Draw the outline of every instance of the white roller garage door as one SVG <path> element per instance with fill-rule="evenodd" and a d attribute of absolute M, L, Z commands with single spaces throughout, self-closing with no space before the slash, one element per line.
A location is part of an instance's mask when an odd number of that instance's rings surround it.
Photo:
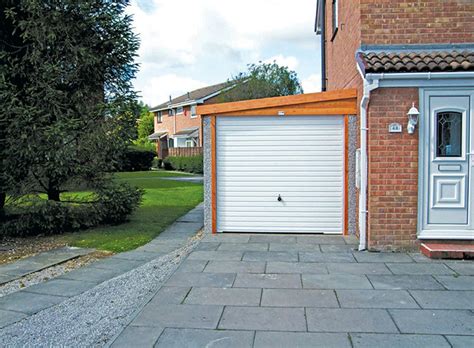
<path fill-rule="evenodd" d="M 231 116 L 223 116 L 216 119 L 217 231 L 223 232 L 314 233 L 343 233 L 344 188 L 344 120 L 342 116 L 237 117 Z"/>

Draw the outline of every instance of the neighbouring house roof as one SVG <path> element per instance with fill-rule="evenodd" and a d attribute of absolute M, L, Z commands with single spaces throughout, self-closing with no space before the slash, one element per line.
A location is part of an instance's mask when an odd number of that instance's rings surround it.
<path fill-rule="evenodd" d="M 364 73 L 391 73 L 414 72 L 440 72 L 463 71 L 474 71 L 474 50 L 469 50 L 451 50 L 411 51 L 407 50 L 393 51 L 370 51 L 366 50 L 358 52 L 356 57 L 359 65 Z"/>
<path fill-rule="evenodd" d="M 150 135 L 148 137 L 149 140 L 158 140 L 165 135 L 169 134 L 167 130 L 159 130 Z"/>
<path fill-rule="evenodd" d="M 199 127 L 191 127 L 193 128 L 189 128 L 183 129 L 179 131 L 174 134 L 175 136 L 184 135 L 190 136 L 196 133 L 196 136 L 199 129 Z"/>
<path fill-rule="evenodd" d="M 151 112 L 165 110 L 172 107 L 189 105 L 197 103 L 201 103 L 205 100 L 219 94 L 223 90 L 232 86 L 232 82 L 225 82 L 221 83 L 194 90 L 173 99 L 164 103 L 158 105 L 150 109 Z"/>

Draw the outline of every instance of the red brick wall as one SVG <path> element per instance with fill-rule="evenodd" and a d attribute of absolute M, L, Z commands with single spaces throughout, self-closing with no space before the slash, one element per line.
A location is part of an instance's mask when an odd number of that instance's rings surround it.
<path fill-rule="evenodd" d="M 474 0 L 360 0 L 361 31 L 361 44 L 418 44 L 441 43 L 459 43 L 474 42 Z M 359 0 L 351 0 L 348 2 L 358 2 Z"/>
<path fill-rule="evenodd" d="M 406 114 L 413 101 L 418 107 L 418 88 L 381 88 L 372 92 L 369 106 L 368 119 L 368 161 L 369 165 L 368 190 L 368 231 L 369 249 L 388 249 L 413 248 L 416 244 L 417 217 L 418 167 L 418 131 L 411 135 L 406 132 L 407 118 Z M 388 133 L 388 125 L 394 122 L 402 124 L 403 128 L 403 133 Z"/>
<path fill-rule="evenodd" d="M 327 90 L 331 90 L 356 87 L 360 79 L 357 69 L 356 70 L 355 53 L 360 45 L 360 14 L 359 1 L 351 0 L 353 1 L 339 1 L 339 27 L 336 35 L 332 37 L 333 32 L 332 23 L 332 1 L 326 1 L 326 66 Z"/>

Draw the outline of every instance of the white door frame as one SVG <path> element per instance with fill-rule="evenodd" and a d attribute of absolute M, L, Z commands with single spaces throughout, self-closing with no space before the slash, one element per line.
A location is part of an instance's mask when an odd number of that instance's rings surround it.
<path fill-rule="evenodd" d="M 472 213 L 474 210 L 473 198 L 474 172 L 473 168 L 474 160 L 474 130 L 474 122 L 473 118 L 474 114 L 474 90 L 471 88 L 451 88 L 448 89 L 444 88 L 420 88 L 420 110 L 419 133 L 419 159 L 418 182 L 418 238 L 423 239 L 469 239 L 474 240 L 473 220 Z M 427 202 L 431 202 L 431 197 L 432 193 L 429 187 L 429 178 L 427 164 L 432 158 L 431 144 L 434 138 L 430 125 L 431 111 L 430 112 L 429 98 L 436 95 L 449 97 L 464 96 L 470 96 L 470 101 L 469 110 L 471 121 L 468 129 L 464 129 L 467 125 L 466 113 L 463 113 L 463 129 L 467 130 L 463 134 L 463 141 L 464 147 L 467 141 L 467 153 L 471 153 L 471 155 L 465 154 L 468 158 L 468 173 L 467 180 L 465 184 L 469 185 L 468 202 L 466 202 L 470 209 L 471 213 L 468 217 L 468 224 L 472 229 L 467 229 L 455 230 L 454 228 L 444 229 L 425 229 L 427 214 Z M 454 104 L 450 111 L 459 111 Z"/>

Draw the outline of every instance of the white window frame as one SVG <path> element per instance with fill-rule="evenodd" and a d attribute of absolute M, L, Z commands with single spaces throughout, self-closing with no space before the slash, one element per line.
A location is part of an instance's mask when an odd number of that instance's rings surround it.
<path fill-rule="evenodd" d="M 169 117 L 174 116 L 175 116 L 176 112 L 175 114 L 175 109 L 171 108 L 169 109 L 168 110 L 168 115 Z"/>
<path fill-rule="evenodd" d="M 187 139 L 185 142 L 185 147 L 195 147 L 194 145 L 194 141 L 191 139 Z"/>
<path fill-rule="evenodd" d="M 196 112 L 197 106 L 195 105 L 191 105 L 190 110 L 190 116 L 191 118 L 195 118 L 197 117 L 197 113 Z"/>
<path fill-rule="evenodd" d="M 176 108 L 176 115 L 179 115 L 184 113 L 184 107 L 182 106 L 180 106 Z"/>
<path fill-rule="evenodd" d="M 332 0 L 332 34 L 331 41 L 333 41 L 338 31 L 339 25 L 339 0 Z"/>
<path fill-rule="evenodd" d="M 156 114 L 157 123 L 161 123 L 163 122 L 162 119 L 162 111 L 157 111 Z"/>

